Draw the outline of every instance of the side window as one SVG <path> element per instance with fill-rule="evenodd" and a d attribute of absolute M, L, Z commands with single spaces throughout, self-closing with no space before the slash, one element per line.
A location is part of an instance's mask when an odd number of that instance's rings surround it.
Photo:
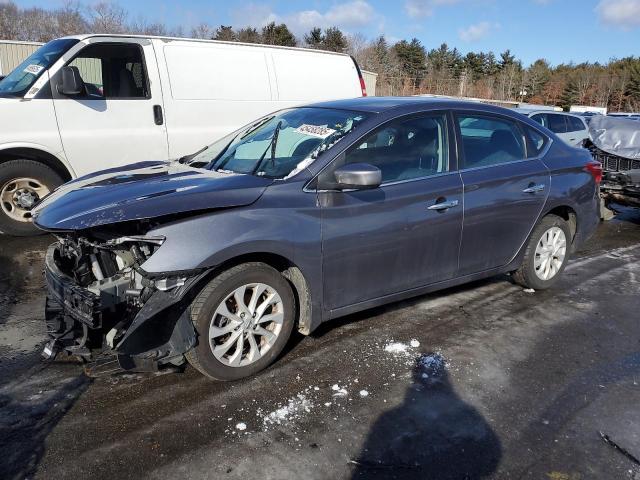
<path fill-rule="evenodd" d="M 530 158 L 538 156 L 544 149 L 546 145 L 549 140 L 546 136 L 534 129 L 528 126 L 524 125 L 523 126 L 528 137 L 529 141 L 530 148 L 527 149 L 528 157 Z"/>
<path fill-rule="evenodd" d="M 547 114 L 548 123 L 548 127 L 552 132 L 557 133 L 566 133 L 567 131 L 565 118 L 567 116 L 555 114 Z"/>
<path fill-rule="evenodd" d="M 470 168 L 494 165 L 526 158 L 525 140 L 522 132 L 515 121 L 487 115 L 480 115 L 460 114 L 456 116 L 461 135 L 462 147 L 464 155 L 464 168 Z"/>
<path fill-rule="evenodd" d="M 531 119 L 544 126 L 547 127 L 548 125 L 547 119 L 545 114 L 536 114 L 532 116 L 531 115 Z"/>
<path fill-rule="evenodd" d="M 586 128 L 582 121 L 579 118 L 571 116 L 567 116 L 568 128 L 568 132 L 573 132 L 585 130 Z"/>
<path fill-rule="evenodd" d="M 445 114 L 437 114 L 418 117 L 399 119 L 392 121 L 365 137 L 363 141 L 357 144 L 346 153 L 345 163 L 368 163 L 376 166 L 381 170 L 383 183 L 423 177 L 449 171 L 449 155 L 447 136 L 447 123 Z"/>
<path fill-rule="evenodd" d="M 135 44 L 95 44 L 83 49 L 68 65 L 78 70 L 85 84 L 85 97 L 92 99 L 148 98 L 148 86 L 141 48 Z"/>

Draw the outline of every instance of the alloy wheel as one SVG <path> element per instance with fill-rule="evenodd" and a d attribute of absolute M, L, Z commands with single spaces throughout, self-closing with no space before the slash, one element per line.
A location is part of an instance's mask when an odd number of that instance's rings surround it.
<path fill-rule="evenodd" d="M 284 306 L 281 297 L 274 288 L 262 283 L 251 283 L 237 288 L 229 294 L 225 298 L 216 309 L 209 327 L 209 345 L 214 356 L 225 365 L 233 367 L 240 367 L 252 364 L 264 356 L 274 345 L 282 329 L 284 318 Z"/>

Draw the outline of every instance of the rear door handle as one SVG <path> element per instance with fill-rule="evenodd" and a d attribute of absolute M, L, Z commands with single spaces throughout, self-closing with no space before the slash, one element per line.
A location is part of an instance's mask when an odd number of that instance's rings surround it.
<path fill-rule="evenodd" d="M 546 185 L 542 184 L 530 184 L 528 187 L 522 190 L 523 193 L 536 193 L 544 190 Z"/>
<path fill-rule="evenodd" d="M 428 210 L 432 210 L 439 211 L 446 210 L 450 208 L 458 206 L 459 203 L 458 200 L 453 200 L 449 201 L 445 201 L 433 204 L 428 207 Z"/>
<path fill-rule="evenodd" d="M 163 116 L 162 107 L 159 105 L 154 105 L 153 108 L 154 121 L 156 125 L 163 125 L 164 121 L 163 120 Z"/>

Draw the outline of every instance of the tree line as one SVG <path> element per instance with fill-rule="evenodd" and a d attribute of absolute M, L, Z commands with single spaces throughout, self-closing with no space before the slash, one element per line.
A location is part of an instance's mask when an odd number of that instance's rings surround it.
<path fill-rule="evenodd" d="M 100 2 L 88 5 L 72 1 L 59 8 L 47 9 L 38 7 L 20 8 L 13 2 L 0 3 L 0 39 L 45 42 L 58 37 L 81 33 L 124 33 L 182 37 L 287 46 L 299 46 L 351 54 L 362 68 L 378 74 L 376 93 L 380 95 L 411 95 L 424 93 L 554 105 L 567 109 L 574 104 L 608 107 L 612 111 L 640 111 L 640 57 L 613 59 L 604 64 L 597 63 L 563 64 L 552 66 L 543 57 L 527 67 L 508 49 L 496 55 L 492 52 L 470 52 L 465 54 L 445 44 L 428 49 L 417 39 L 401 40 L 392 44 L 383 36 L 370 40 L 360 34 L 346 34 L 337 27 L 313 28 L 298 39 L 285 23 L 272 22 L 260 28 L 251 27 L 235 28 L 225 25 L 215 27 L 203 22 L 187 31 L 181 27 L 168 28 L 165 24 L 149 22 L 143 18 L 131 18 L 125 9 L 116 3 Z"/>

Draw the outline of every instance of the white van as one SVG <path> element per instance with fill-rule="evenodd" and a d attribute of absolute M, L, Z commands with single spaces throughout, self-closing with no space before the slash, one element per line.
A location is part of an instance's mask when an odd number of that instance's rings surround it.
<path fill-rule="evenodd" d="M 15 235 L 28 235 L 36 232 L 30 221 L 30 210 L 37 201 L 63 182 L 94 171 L 140 161 L 174 159 L 191 153 L 258 117 L 281 108 L 312 101 L 366 96 L 364 82 L 357 64 L 348 55 L 305 49 L 173 38 L 111 35 L 84 35 L 58 39 L 45 44 L 0 82 L 0 231 Z"/>

